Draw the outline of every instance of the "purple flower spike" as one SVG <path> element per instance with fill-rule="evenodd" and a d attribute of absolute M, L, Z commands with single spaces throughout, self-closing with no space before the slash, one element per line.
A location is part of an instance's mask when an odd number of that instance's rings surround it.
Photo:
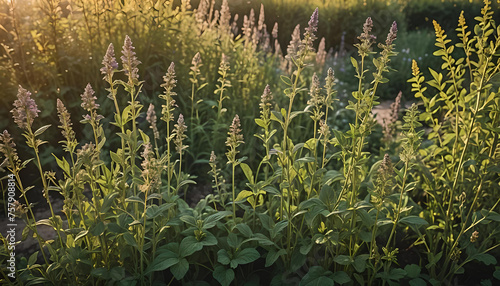
<path fill-rule="evenodd" d="M 123 56 L 121 56 L 122 63 L 124 68 L 125 74 L 128 75 L 130 79 L 134 80 L 139 78 L 138 72 L 138 68 L 137 67 L 141 62 L 137 59 L 136 54 L 134 51 L 135 47 L 133 47 L 132 42 L 129 36 L 127 35 L 126 35 L 122 51 Z"/>
<path fill-rule="evenodd" d="M 390 31 L 388 35 L 386 40 L 386 44 L 387 46 L 391 45 L 396 38 L 398 30 L 397 29 L 397 25 L 396 21 L 394 21 L 390 29 Z"/>
<path fill-rule="evenodd" d="M 20 127 L 18 128 L 24 129 L 30 127 L 40 111 L 37 106 L 36 102 L 31 97 L 31 93 L 25 89 L 19 86 L 17 95 L 17 99 L 14 102 L 14 109 L 10 110 L 13 115 L 14 122 Z"/>
<path fill-rule="evenodd" d="M 110 43 L 107 50 L 102 62 L 103 67 L 100 69 L 101 73 L 102 74 L 109 75 L 107 76 L 112 75 L 114 71 L 118 69 L 118 63 L 117 63 L 115 58 L 114 47 L 112 43 Z"/>
<path fill-rule="evenodd" d="M 94 91 L 89 83 L 86 87 L 84 93 L 81 95 L 82 103 L 81 105 L 86 111 L 91 112 L 95 110 L 99 107 L 99 104 L 95 103 L 96 98 L 97 99 L 94 95 L 95 91 Z"/>
<path fill-rule="evenodd" d="M 319 20 L 319 12 L 317 7 L 311 16 L 310 20 L 308 23 L 308 28 L 305 30 L 312 34 L 317 31 L 317 28 Z"/>

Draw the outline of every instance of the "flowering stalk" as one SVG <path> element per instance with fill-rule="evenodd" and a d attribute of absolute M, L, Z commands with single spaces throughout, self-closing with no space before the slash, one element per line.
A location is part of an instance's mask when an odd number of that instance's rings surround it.
<path fill-rule="evenodd" d="M 198 103 L 199 102 L 195 102 L 195 93 L 201 89 L 202 87 L 206 85 L 206 84 L 199 86 L 199 77 L 201 73 L 200 69 L 202 65 L 202 62 L 201 57 L 199 52 L 197 52 L 193 58 L 191 64 L 192 62 L 192 66 L 190 67 L 190 71 L 189 73 L 191 76 L 190 80 L 192 84 L 191 93 L 191 112 L 190 119 L 194 118 L 194 111 L 195 107 Z M 196 110 L 196 117 L 198 120 L 198 110 Z M 204 78 L 200 78 L 202 81 L 203 79 Z"/>
<path fill-rule="evenodd" d="M 38 117 L 39 110 L 35 101 L 31 97 L 31 93 L 19 85 L 17 98 L 14 102 L 14 107 L 11 111 L 15 122 L 21 130 L 25 130 L 23 135 L 26 139 L 27 145 L 35 151 L 36 164 L 39 171 L 43 186 L 43 194 L 49 206 L 51 214 L 51 218 L 55 219 L 55 214 L 49 196 L 49 187 L 46 174 L 43 170 L 39 154 L 39 147 L 46 142 L 36 138 L 38 136 L 50 127 L 50 125 L 43 126 L 34 132 L 32 130 L 32 125 L 35 118 Z M 59 227 L 54 227 L 56 230 L 62 248 L 64 248 L 63 242 L 60 234 Z"/>
<path fill-rule="evenodd" d="M 59 142 L 63 144 L 65 151 L 69 153 L 69 156 L 73 167 L 71 169 L 71 174 L 67 175 L 71 177 L 71 180 L 76 181 L 75 164 L 75 150 L 78 144 L 78 143 L 75 137 L 75 132 L 73 131 L 72 124 L 69 113 L 64 105 L 60 99 L 57 99 L 57 110 L 58 116 L 61 124 L 57 127 L 61 128 L 61 132 L 65 140 Z M 68 226 L 73 224 L 72 212 L 71 210 L 73 205 L 71 200 L 67 200 L 68 204 L 69 203 L 66 214 L 68 218 Z M 64 193 L 65 198 L 67 199 L 71 197 L 70 191 L 68 189 L 68 193 Z M 74 192 L 75 196 L 79 200 L 77 192 Z M 80 202 L 78 206 L 80 210 L 82 210 Z M 80 211 L 81 217 L 83 221 L 83 215 Z M 61 188 L 61 189 L 66 191 L 66 188 Z M 72 189 L 76 189 L 74 185 Z"/>
<path fill-rule="evenodd" d="M 345 176 L 345 180 L 339 197 L 335 205 L 337 206 L 348 188 L 351 188 L 350 199 L 350 204 L 353 205 L 357 196 L 357 179 L 358 175 L 356 171 L 359 161 L 363 155 L 362 151 L 365 144 L 366 137 L 371 131 L 371 111 L 376 99 L 376 93 L 378 85 L 387 81 L 382 74 L 388 72 L 388 64 L 390 61 L 390 57 L 395 55 L 393 42 L 396 38 L 397 32 L 397 23 L 393 22 L 386 40 L 385 44 L 378 44 L 382 50 L 379 57 L 374 59 L 374 64 L 377 71 L 373 74 L 374 78 L 371 83 L 372 87 L 366 90 L 363 90 L 365 79 L 364 61 L 367 56 L 375 52 L 370 51 L 376 37 L 370 34 L 373 26 L 373 22 L 369 16 L 366 21 L 363 27 L 363 33 L 357 38 L 362 42 L 354 46 L 358 48 L 358 53 L 361 57 L 360 64 L 353 58 L 350 59 L 356 71 L 358 80 L 358 90 L 352 93 L 354 97 L 358 101 L 355 103 L 350 102 L 348 109 L 353 109 L 356 113 L 355 124 L 351 127 L 350 136 L 352 137 L 351 142 L 351 159 L 344 159 L 344 165 L 349 161 L 349 166 Z"/>
<path fill-rule="evenodd" d="M 171 97 L 176 95 L 176 93 L 172 91 L 175 88 L 177 80 L 175 78 L 175 66 L 173 62 L 172 62 L 169 67 L 165 76 L 163 76 L 164 83 L 161 86 L 165 89 L 164 94 L 160 94 L 159 97 L 165 100 L 165 104 L 162 107 L 162 115 L 161 119 L 166 123 L 167 158 L 167 173 L 168 189 L 170 194 L 173 169 L 170 163 L 171 158 L 171 154 L 170 143 L 176 134 L 170 134 L 170 121 L 173 121 L 174 119 L 173 111 L 176 105 L 175 100 Z"/>
<path fill-rule="evenodd" d="M 317 30 L 318 20 L 318 8 L 316 8 L 311 17 L 308 26 L 305 30 L 303 41 L 297 41 L 297 35 L 293 36 L 296 39 L 289 44 L 287 58 L 293 62 L 297 69 L 290 77 L 285 79 L 285 83 L 291 87 L 285 90 L 285 94 L 289 99 L 289 106 L 282 124 L 284 135 L 281 148 L 283 153 L 280 153 L 279 158 L 283 165 L 282 181 L 287 182 L 291 189 L 291 176 L 289 168 L 291 168 L 291 150 L 288 150 L 290 147 L 288 143 L 288 130 L 291 120 L 296 116 L 292 116 L 292 108 L 295 97 L 300 90 L 298 86 L 301 73 L 306 65 L 305 60 L 307 56 L 312 50 L 312 43 L 316 38 L 314 34 Z M 288 188 L 287 201 L 287 206 L 286 210 L 288 219 L 290 216 L 292 195 L 292 191 Z M 284 197 L 282 194 L 281 198 L 280 219 L 284 219 L 283 213 Z M 291 231 L 291 224 L 289 224 L 289 234 Z"/>
<path fill-rule="evenodd" d="M 213 180 L 212 181 L 213 183 L 212 188 L 217 192 L 221 205 L 225 205 L 225 197 L 223 197 L 222 189 L 220 188 L 224 185 L 224 180 L 220 173 L 221 169 L 217 168 L 217 157 L 214 152 L 215 151 L 211 151 L 209 162 L 211 169 L 208 173 L 208 174 L 212 176 Z M 216 207 L 215 199 L 214 201 L 214 209 L 217 210 L 217 205 Z"/>
<path fill-rule="evenodd" d="M 236 200 L 235 191 L 236 193 L 235 186 L 235 168 L 240 162 L 236 159 L 236 155 L 240 152 L 236 149 L 243 143 L 244 143 L 243 138 L 240 127 L 241 126 L 239 116 L 236 114 L 229 128 L 228 136 L 226 141 L 226 145 L 229 149 L 226 154 L 228 160 L 228 164 L 232 164 L 232 193 L 233 215 L 233 220 L 236 226 Z"/>
<path fill-rule="evenodd" d="M 183 145 L 183 140 L 187 137 L 185 134 L 187 127 L 185 124 L 183 115 L 181 113 L 178 118 L 177 124 L 174 125 L 173 135 L 174 134 L 175 135 L 174 140 L 173 140 L 176 147 L 176 151 L 178 152 L 179 156 L 179 165 L 177 177 L 177 182 L 179 185 L 181 176 L 182 168 L 182 159 L 184 150 L 188 148 L 188 145 Z M 186 199 L 186 192 L 185 191 L 184 196 L 185 201 Z"/>
<path fill-rule="evenodd" d="M 139 80 L 138 70 L 137 66 L 141 63 L 136 57 L 135 48 L 132 44 L 130 37 L 126 35 L 122 49 L 122 55 L 120 58 L 122 62 L 124 74 L 129 78 L 127 82 L 121 82 L 125 89 L 130 94 L 129 109 L 125 109 L 121 119 L 124 126 L 130 119 L 132 122 L 132 128 L 131 139 L 128 143 L 129 147 L 129 153 L 132 176 L 134 179 L 136 176 L 135 172 L 136 168 L 136 153 L 138 150 L 138 144 L 137 139 L 138 135 L 137 131 L 136 120 L 142 107 L 142 105 L 137 101 L 137 97 L 140 91 L 141 82 Z M 136 195 L 137 187 L 135 183 L 133 186 L 134 195 Z M 140 87 L 136 90 L 136 86 Z"/>
<path fill-rule="evenodd" d="M 328 142 L 329 136 L 330 134 L 328 126 L 328 114 L 330 109 L 334 110 L 333 109 L 333 104 L 334 100 L 337 100 L 335 96 L 337 92 L 334 88 L 335 82 L 334 72 L 332 68 L 328 68 L 327 75 L 325 79 L 325 86 L 324 86 L 326 93 L 326 97 L 324 101 L 325 106 L 326 106 L 324 122 L 324 127 L 322 128 L 320 123 L 320 128 L 319 132 L 323 135 L 323 146 L 322 165 L 323 169 L 328 161 L 326 158 L 326 145 Z"/>
<path fill-rule="evenodd" d="M 17 186 L 21 193 L 22 197 L 24 197 L 25 202 L 28 207 L 29 214 L 31 215 L 32 222 L 36 222 L 36 219 L 26 194 L 27 190 L 23 186 L 20 175 L 20 171 L 24 168 L 25 164 L 20 162 L 20 160 L 17 154 L 16 145 L 13 141 L 10 134 L 6 129 L 0 135 L 0 151 L 4 156 L 7 162 L 7 167 L 16 179 Z M 36 224 L 32 224 L 29 217 L 27 215 L 27 227 L 34 232 L 41 251 L 46 265 L 49 266 L 48 260 L 45 253 L 43 249 L 42 239 L 38 232 Z"/>
<path fill-rule="evenodd" d="M 224 91 L 229 87 L 231 87 L 231 82 L 227 79 L 228 75 L 228 72 L 230 68 L 229 61 L 228 57 L 224 54 L 222 54 L 222 59 L 219 68 L 218 72 L 220 76 L 217 81 L 221 83 L 216 85 L 216 89 L 214 92 L 215 94 L 219 94 L 218 107 L 218 111 L 217 120 L 221 120 L 223 113 L 227 112 L 226 108 L 223 108 L 222 105 L 223 100 L 227 99 L 230 97 L 226 95 L 224 95 Z"/>
<path fill-rule="evenodd" d="M 263 145 L 265 149 L 265 157 L 261 162 L 256 172 L 257 177 L 262 163 L 266 163 L 269 164 L 270 156 L 270 140 L 273 135 L 278 131 L 274 129 L 269 131 L 269 129 L 271 122 L 271 103 L 273 99 L 272 93 L 269 86 L 267 84 L 261 97 L 261 101 L 259 104 L 261 117 L 259 119 L 255 119 L 256 124 L 264 129 L 264 134 L 255 134 L 255 136 L 263 141 Z M 267 170 L 268 166 L 266 164 L 265 171 L 265 180 L 267 180 L 268 176 Z"/>

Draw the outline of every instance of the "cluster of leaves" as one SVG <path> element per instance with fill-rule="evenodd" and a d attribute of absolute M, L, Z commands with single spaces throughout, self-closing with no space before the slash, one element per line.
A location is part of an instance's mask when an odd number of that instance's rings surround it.
<path fill-rule="evenodd" d="M 173 62 L 163 76 L 160 125 L 153 104 L 148 108 L 146 120 L 150 128 L 141 128 L 139 123 L 145 98 L 137 66 L 139 62 L 130 38 L 126 35 L 122 51 L 122 69 L 118 69 L 113 45 L 108 46 L 101 70 L 107 86 L 108 100 L 115 109 L 110 133 L 104 128 L 92 87 L 88 84 L 82 96 L 82 106 L 86 114 L 81 122 L 91 130 L 91 140 L 87 143 L 76 141 L 70 114 L 61 100 L 57 103 L 64 155 L 55 157 L 57 172 L 47 171 L 38 154 L 47 144 L 41 138 L 50 125 L 34 129 L 40 112 L 29 91 L 20 86 L 12 113 L 34 158 L 20 158 L 8 130 L 1 134 L 0 150 L 6 159 L 4 166 L 14 175 L 21 198 L 14 206 L 19 216 L 27 222 L 22 239 L 32 235 L 38 242 L 39 250 L 25 257 L 18 257 L 16 283 L 45 284 L 151 285 L 164 283 L 226 285 L 239 281 L 257 284 L 287 285 L 382 284 L 438 285 L 451 283 L 473 261 L 496 266 L 497 260 L 490 252 L 497 251 L 500 216 L 496 210 L 500 201 L 499 87 L 497 80 L 500 73 L 500 29 L 494 25 L 490 3 L 486 1 L 473 31 L 469 30 L 462 14 L 457 27 L 459 42 L 453 46 L 440 25 L 435 23 L 437 49 L 433 55 L 442 59 L 441 71 L 429 70 L 432 79 L 427 80 L 413 60 L 411 86 L 424 111 L 414 104 L 399 121 L 396 99 L 392 120 L 380 155 L 369 151 L 368 138 L 377 125 L 371 111 L 377 104 L 379 87 L 387 83 L 398 30 L 395 22 L 391 25 L 386 41 L 375 46 L 372 18 L 366 20 L 356 46 L 358 56 L 350 58 L 358 83 L 347 106 L 356 116 L 345 130 L 331 128 L 337 95 L 335 75 L 331 68 L 322 81 L 311 66 L 320 12 L 316 9 L 302 35 L 299 28 L 294 34 L 284 61 L 289 72 L 280 76 L 284 88 L 282 97 L 268 85 L 263 90 L 257 116 L 248 113 L 257 131 L 252 134 L 263 146 L 252 145 L 255 165 L 240 152 L 250 139 L 243 132 L 248 126 L 235 114 L 230 125 L 225 114 L 235 112 L 226 103 L 228 88 L 235 83 L 227 78 L 232 60 L 221 53 L 217 76 L 207 83 L 216 85 L 213 117 L 215 145 L 225 143 L 224 150 L 212 152 L 208 163 L 213 192 L 191 208 L 181 196 L 196 183 L 186 169 L 189 132 L 202 109 L 193 104 L 189 121 L 177 112 L 177 74 Z M 36 219 L 27 193 L 35 190 L 23 180 L 24 168 L 31 163 L 39 171 L 44 196 L 51 210 L 50 219 Z M 196 88 L 204 85 L 199 79 L 199 61 L 195 55 L 190 71 L 192 92 L 185 100 L 195 104 Z M 50 194 L 56 192 L 64 197 L 63 216 L 53 210 Z M 56 234 L 55 240 L 45 240 L 38 232 L 40 225 L 50 226 Z M 9 258 L 8 242 L 2 237 L 0 260 L 5 262 Z M 243 51 L 251 53 L 254 48 L 249 38 L 242 41 Z M 119 142 L 106 151 L 105 142 L 114 139 Z M 405 255 L 414 250 L 417 260 L 408 261 Z M 3 282 L 9 282 L 6 268 L 1 268 Z M 304 121 L 312 133 L 299 132 Z M 500 269 L 491 270 L 496 280 L 500 275 Z M 454 50 L 463 49 L 463 57 L 458 57 Z M 227 174 L 221 171 L 222 164 L 229 166 Z M 300 97 L 307 100 L 306 106 L 300 106 Z M 227 160 L 219 159 L 224 151 Z"/>

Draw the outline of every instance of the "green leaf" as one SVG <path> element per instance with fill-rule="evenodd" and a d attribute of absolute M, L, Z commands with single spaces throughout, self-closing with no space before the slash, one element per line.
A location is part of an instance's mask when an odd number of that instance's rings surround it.
<path fill-rule="evenodd" d="M 357 272 L 362 273 L 365 271 L 366 267 L 366 262 L 369 258 L 369 254 L 361 254 L 363 255 L 359 255 L 354 258 L 354 262 L 353 265 Z"/>
<path fill-rule="evenodd" d="M 91 274 L 92 276 L 105 280 L 109 279 L 109 273 L 107 269 L 105 268 L 95 268 L 97 269 L 92 269 Z"/>
<path fill-rule="evenodd" d="M 421 271 L 421 267 L 419 265 L 413 264 L 408 264 L 410 265 L 406 265 L 404 269 L 406 272 L 408 277 L 411 278 L 415 278 L 419 277 Z"/>
<path fill-rule="evenodd" d="M 252 196 L 255 194 L 251 191 L 247 190 L 243 190 L 239 192 L 235 200 L 237 202 L 245 201 L 247 198 Z"/>
<path fill-rule="evenodd" d="M 180 280 L 185 276 L 189 269 L 189 263 L 185 258 L 181 258 L 177 264 L 176 264 L 169 268 L 171 272 L 177 280 Z"/>
<path fill-rule="evenodd" d="M 194 236 L 187 236 L 182 240 L 180 244 L 179 251 L 180 257 L 186 257 L 202 249 L 203 248 L 203 244 L 197 240 Z"/>
<path fill-rule="evenodd" d="M 148 267 L 144 273 L 144 274 L 148 274 L 152 272 L 161 271 L 162 271 L 178 263 L 179 262 L 179 258 L 175 256 L 177 256 L 178 255 L 174 253 L 169 255 L 162 254 L 158 255 Z"/>
<path fill-rule="evenodd" d="M 427 269 L 429 269 L 438 263 L 442 256 L 443 252 L 442 251 L 435 255 L 431 252 L 427 253 L 429 262 L 426 266 Z"/>
<path fill-rule="evenodd" d="M 140 198 L 136 196 L 132 196 L 127 198 L 126 197 L 125 202 L 131 203 L 129 202 L 132 202 L 137 203 L 144 204 L 144 201 Z"/>
<path fill-rule="evenodd" d="M 407 225 L 413 227 L 417 227 L 425 225 L 426 225 L 429 223 L 424 219 L 417 216 L 411 215 L 401 219 L 399 222 Z"/>
<path fill-rule="evenodd" d="M 108 231 L 112 233 L 119 234 L 127 232 L 127 229 L 126 229 L 122 227 L 116 223 L 108 223 L 107 226 Z"/>
<path fill-rule="evenodd" d="M 351 280 L 347 273 L 343 271 L 338 271 L 334 273 L 332 278 L 336 283 L 343 284 L 350 282 Z"/>
<path fill-rule="evenodd" d="M 138 246 L 133 236 L 133 235 L 128 232 L 124 233 L 123 232 L 123 237 L 128 245 L 132 246 L 137 249 L 138 249 Z"/>
<path fill-rule="evenodd" d="M 312 266 L 309 270 L 307 274 L 304 276 L 300 282 L 299 286 L 318 286 L 329 285 L 333 286 L 334 284 L 334 280 L 333 280 L 328 276 L 331 276 L 332 272 L 330 271 L 325 270 L 323 267 L 319 266 Z"/>
<path fill-rule="evenodd" d="M 235 275 L 233 270 L 230 268 L 226 268 L 223 266 L 220 265 L 216 266 L 213 273 L 213 277 L 223 286 L 229 286 L 234 279 Z"/>
<path fill-rule="evenodd" d="M 350 256 L 344 255 L 338 255 L 334 258 L 334 262 L 335 262 L 341 265 L 347 265 L 353 262 L 353 260 Z"/>
<path fill-rule="evenodd" d="M 113 267 L 109 272 L 109 275 L 112 280 L 114 281 L 118 281 L 122 280 L 125 276 L 125 268 L 119 266 L 115 266 L 117 267 Z"/>
<path fill-rule="evenodd" d="M 232 213 L 228 211 L 221 211 L 211 215 L 204 219 L 204 223 L 203 227 L 204 229 L 208 229 L 214 227 L 218 221 L 227 216 L 231 215 Z"/>
<path fill-rule="evenodd" d="M 268 253 L 267 252 L 265 267 L 268 267 L 274 264 L 277 259 L 281 256 L 286 254 L 286 250 L 284 249 L 280 249 L 277 251 L 273 248 L 271 249 L 270 249 Z"/>
<path fill-rule="evenodd" d="M 80 239 L 84 237 L 88 234 L 88 230 L 84 230 L 80 232 L 75 238 L 75 242 Z"/>
<path fill-rule="evenodd" d="M 54 154 L 52 154 L 54 158 L 55 158 L 58 165 L 61 169 L 62 170 L 69 176 L 71 175 L 70 169 L 70 165 L 69 164 L 65 158 L 66 157 L 62 157 L 62 160 L 58 159 Z"/>
<path fill-rule="evenodd" d="M 359 69 L 358 64 L 355 58 L 354 57 L 350 57 L 351 62 L 356 71 L 360 70 Z"/>
<path fill-rule="evenodd" d="M 122 165 L 122 158 L 116 153 L 112 151 L 110 151 L 110 156 L 113 162 L 118 163 L 116 164 Z"/>
<path fill-rule="evenodd" d="M 300 253 L 299 249 L 296 248 L 292 254 L 290 266 L 290 268 L 292 272 L 296 271 L 304 265 L 306 261 L 307 258 L 308 257 Z"/>
<path fill-rule="evenodd" d="M 45 125 L 41 127 L 34 132 L 34 136 L 36 137 L 40 135 L 48 129 L 51 125 L 49 124 L 50 125 Z"/>
<path fill-rule="evenodd" d="M 484 263 L 486 265 L 495 265 L 497 262 L 496 258 L 493 256 L 489 254 L 485 253 L 479 253 L 472 256 L 472 259 L 474 259 Z"/>
<path fill-rule="evenodd" d="M 485 209 L 483 209 L 479 212 L 485 217 L 485 219 L 490 220 L 497 221 L 495 222 L 500 222 L 500 214 L 494 211 L 490 211 Z"/>
<path fill-rule="evenodd" d="M 252 236 L 253 234 L 253 233 L 250 227 L 246 224 L 242 223 L 243 224 L 238 224 L 236 227 L 240 233 L 247 237 L 247 238 Z"/>
<path fill-rule="evenodd" d="M 271 237 L 273 239 L 288 225 L 288 221 L 286 220 L 282 221 L 281 221 L 277 223 L 276 223 L 274 227 L 272 227 L 270 231 Z"/>
<path fill-rule="evenodd" d="M 90 233 L 95 236 L 99 236 L 103 234 L 101 233 L 104 233 L 106 227 L 102 221 L 99 221 L 99 222 L 90 228 Z"/>
<path fill-rule="evenodd" d="M 28 266 L 31 266 L 35 264 L 36 262 L 39 251 L 37 251 L 32 254 L 30 256 L 28 260 Z"/>
<path fill-rule="evenodd" d="M 119 193 L 118 192 L 114 192 L 109 194 L 104 198 L 102 203 L 100 212 L 102 213 L 106 213 L 110 208 L 115 199 Z"/>
<path fill-rule="evenodd" d="M 427 284 L 422 278 L 416 277 L 418 278 L 415 278 L 409 281 L 409 285 L 412 286 L 426 286 Z"/>
<path fill-rule="evenodd" d="M 225 249 L 220 249 L 217 253 L 217 261 L 220 263 L 224 265 L 228 265 L 229 264 L 231 260 L 228 253 Z"/>
<path fill-rule="evenodd" d="M 260 258 L 260 253 L 254 248 L 245 248 L 236 254 L 234 258 L 231 262 L 231 267 L 235 269 L 237 265 L 241 265 L 250 263 Z"/>
<path fill-rule="evenodd" d="M 493 274 L 494 275 L 492 276 L 498 280 L 500 280 L 500 268 L 498 269 L 496 269 Z"/>
<path fill-rule="evenodd" d="M 248 181 L 253 185 L 254 183 L 254 177 L 251 168 L 245 163 L 241 163 L 240 165 Z"/>

